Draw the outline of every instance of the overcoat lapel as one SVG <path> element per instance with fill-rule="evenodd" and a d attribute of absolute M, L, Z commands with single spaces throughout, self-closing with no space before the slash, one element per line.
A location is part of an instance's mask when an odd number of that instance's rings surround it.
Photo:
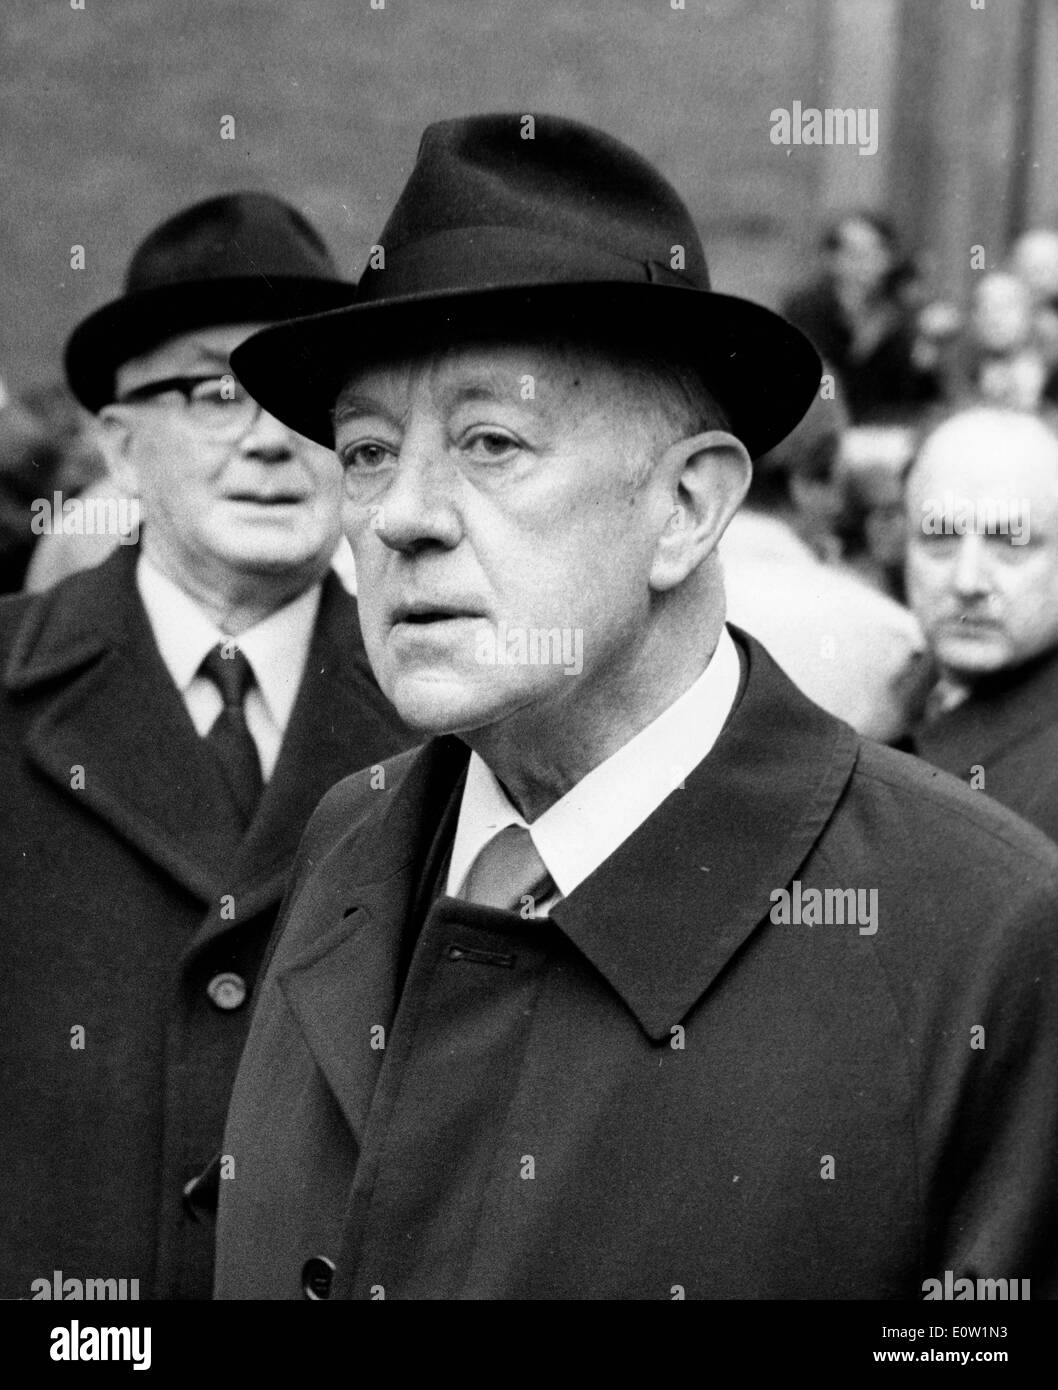
<path fill-rule="evenodd" d="M 469 752 L 457 739 L 443 737 L 411 755 L 410 769 L 380 814 L 363 833 L 349 835 L 322 861 L 314 882 L 327 884 L 325 900 L 299 903 L 300 917 L 334 924 L 293 956 L 276 981 L 314 1057 L 358 1142 L 362 1141 L 374 1088 L 396 1012 L 409 924 L 423 908 L 423 884 L 432 884 L 452 836 Z"/>
<path fill-rule="evenodd" d="M 758 925 L 768 919 L 772 892 L 788 884 L 815 845 L 852 774 L 858 747 L 857 734 L 800 694 L 755 640 L 733 628 L 747 668 L 742 696 L 710 753 L 632 836 L 552 913 L 552 918 L 606 978 L 653 1040 L 665 1038 L 709 989 Z"/>
<path fill-rule="evenodd" d="M 324 580 L 319 611 L 304 674 L 276 764 L 254 818 L 226 871 L 239 918 L 246 918 L 280 897 L 301 835 L 316 805 L 335 782 L 368 764 L 387 743 L 395 748 L 403 742 L 397 717 L 376 686 L 362 644 L 356 604 L 332 572 Z M 195 947 L 206 943 L 225 923 L 212 923 Z"/>
<path fill-rule="evenodd" d="M 230 798 L 214 759 L 194 728 L 159 653 L 135 585 L 136 548 L 126 546 L 99 567 L 40 597 L 28 612 L 4 677 L 9 689 L 42 703 L 26 739 L 26 754 L 62 792 L 74 797 L 193 893 L 215 906 L 220 893 L 234 896 L 238 920 L 245 920 L 282 896 L 285 875 L 309 814 L 331 785 L 369 760 L 370 752 L 404 743 L 398 721 L 373 681 L 363 649 L 355 603 L 334 575 L 327 574 L 305 672 L 277 764 L 245 837 L 233 819 Z M 231 924 L 216 917 L 194 941 L 195 950 Z M 79 787 L 75 768 L 84 768 L 83 788 Z"/>
<path fill-rule="evenodd" d="M 136 548 L 122 546 L 108 561 L 43 595 L 29 608 L 3 678 L 10 691 L 41 702 L 41 710 L 27 732 L 25 755 L 64 793 L 86 807 L 194 894 L 210 899 L 234 850 L 237 839 L 228 797 L 218 772 L 201 742 L 158 652 L 134 582 Z"/>

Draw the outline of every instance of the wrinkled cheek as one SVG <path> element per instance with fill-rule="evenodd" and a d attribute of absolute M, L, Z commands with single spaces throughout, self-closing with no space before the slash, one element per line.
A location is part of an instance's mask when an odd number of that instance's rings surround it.
<path fill-rule="evenodd" d="M 154 508 L 147 508 L 145 519 L 149 519 L 152 509 L 155 525 L 162 525 L 179 534 L 186 531 L 189 535 L 212 536 L 225 532 L 228 528 L 220 506 L 211 494 L 204 496 L 186 493 L 182 495 L 170 495 L 156 498 Z"/>
<path fill-rule="evenodd" d="M 360 588 L 357 597 L 360 624 L 365 647 L 371 666 L 381 683 L 380 673 L 386 666 L 386 651 L 382 624 L 376 610 L 368 600 L 365 604 L 363 582 L 358 573 L 358 584 Z"/>
<path fill-rule="evenodd" d="M 314 531 L 321 535 L 329 538 L 333 546 L 337 546 L 342 533 L 338 508 L 333 498 L 325 494 L 317 494 L 310 509 L 311 524 Z"/>
<path fill-rule="evenodd" d="M 937 600 L 948 588 L 948 575 L 936 572 L 935 567 L 927 567 L 921 560 L 912 556 L 908 559 L 905 569 L 909 602 L 913 608 L 924 607 L 927 611 L 936 605 Z"/>
<path fill-rule="evenodd" d="M 1033 594 L 1025 595 L 1004 605 L 1004 613 L 1009 612 L 1019 635 L 1023 634 L 1022 640 L 1028 639 L 1040 650 L 1058 643 L 1058 594 L 1052 592 L 1048 598 L 1044 597 L 1045 590 L 1038 590 Z"/>

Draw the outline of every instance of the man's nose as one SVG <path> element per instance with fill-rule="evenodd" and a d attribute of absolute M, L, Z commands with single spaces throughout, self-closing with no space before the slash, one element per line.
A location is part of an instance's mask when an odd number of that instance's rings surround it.
<path fill-rule="evenodd" d="M 250 427 L 239 442 L 242 452 L 248 456 L 271 461 L 283 461 L 292 457 L 295 452 L 295 437 L 290 429 L 275 417 L 261 409 Z"/>
<path fill-rule="evenodd" d="M 370 508 L 370 524 L 384 544 L 394 550 L 409 553 L 431 545 L 453 548 L 462 536 L 462 524 L 455 500 L 458 477 L 457 470 L 446 456 L 442 442 L 433 431 L 409 429 L 403 441 L 390 485 Z"/>
<path fill-rule="evenodd" d="M 983 537 L 973 532 L 969 532 L 960 538 L 952 579 L 953 590 L 961 597 L 968 599 L 986 595 L 990 589 L 988 566 Z"/>

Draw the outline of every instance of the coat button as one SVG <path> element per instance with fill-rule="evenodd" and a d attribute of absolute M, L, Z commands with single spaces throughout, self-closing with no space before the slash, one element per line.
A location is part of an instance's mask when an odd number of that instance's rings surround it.
<path fill-rule="evenodd" d="M 332 1261 L 321 1255 L 307 1259 L 302 1269 L 302 1285 L 304 1297 L 312 1301 L 326 1301 L 330 1296 L 332 1279 L 335 1267 Z"/>
<path fill-rule="evenodd" d="M 233 1011 L 242 1007 L 246 1000 L 248 993 L 247 985 L 243 977 L 233 972 L 223 972 L 212 978 L 207 985 L 207 993 L 212 1003 L 221 1011 Z"/>

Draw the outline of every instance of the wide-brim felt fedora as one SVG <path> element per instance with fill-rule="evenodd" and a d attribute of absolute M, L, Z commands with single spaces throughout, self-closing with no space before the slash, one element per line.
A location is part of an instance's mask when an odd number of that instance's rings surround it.
<path fill-rule="evenodd" d="M 221 195 L 193 205 L 163 222 L 139 245 L 129 264 L 121 296 L 92 313 L 73 330 L 63 355 L 68 383 L 80 402 L 93 412 L 114 399 L 115 372 L 119 366 L 169 338 L 201 327 L 231 323 L 272 323 L 350 303 L 356 287 L 341 276 L 322 238 L 296 209 L 269 193 L 250 191 Z"/>
<path fill-rule="evenodd" d="M 778 315 L 754 302 L 712 291 L 701 241 L 687 206 L 654 167 L 618 140 L 594 128 L 561 117 L 500 114 L 448 120 L 426 128 L 415 166 L 376 246 L 353 305 L 262 330 L 232 353 L 232 366 L 250 393 L 285 424 L 323 444 L 332 444 L 331 408 L 349 373 L 365 363 L 479 335 L 514 341 L 529 334 L 590 339 L 650 355 L 674 356 L 696 368 L 753 456 L 777 444 L 803 417 L 820 383 L 822 363 L 806 336 Z"/>

